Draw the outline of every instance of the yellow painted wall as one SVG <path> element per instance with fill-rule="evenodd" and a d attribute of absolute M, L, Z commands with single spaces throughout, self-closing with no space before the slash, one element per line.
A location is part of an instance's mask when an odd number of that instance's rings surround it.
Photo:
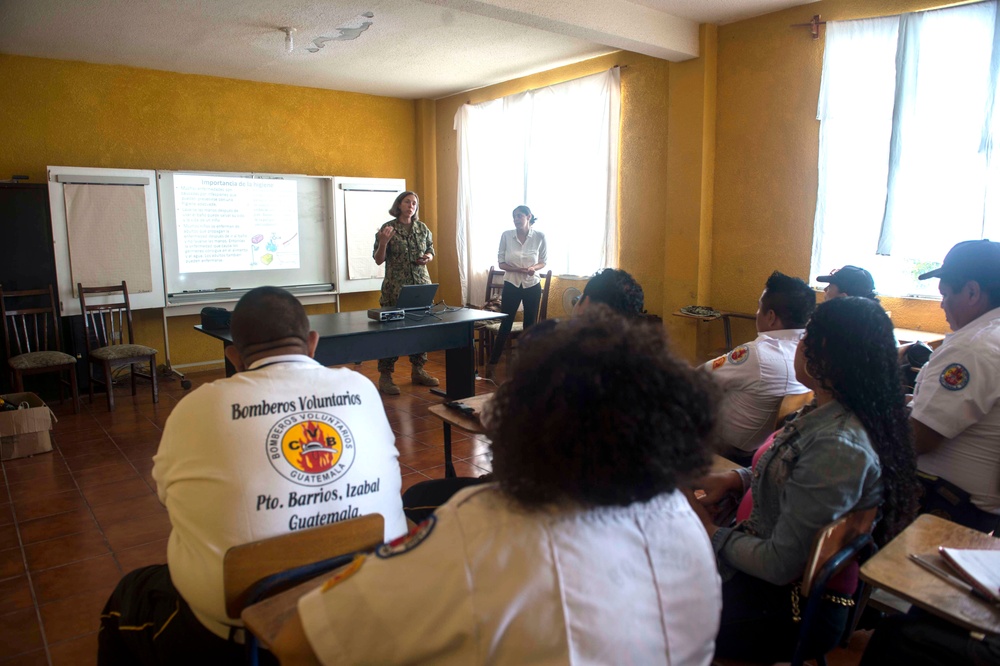
<path fill-rule="evenodd" d="M 410 100 L 122 67 L 0 55 L 0 174 L 27 174 L 33 182 L 44 182 L 48 165 L 146 169 L 245 171 L 322 175 L 405 178 L 408 184 L 420 184 L 425 170 L 417 163 L 417 103 Z M 221 346 L 192 330 L 196 316 L 170 318 L 170 360 L 176 365 L 221 359 Z M 139 340 L 163 350 L 160 310 L 136 312 Z M 350 294 L 341 298 L 341 310 L 357 310 L 377 305 L 377 294 Z M 424 200 L 421 214 L 434 231 L 433 204 Z M 311 312 L 332 311 L 332 305 L 309 308 Z"/>
<path fill-rule="evenodd" d="M 825 20 L 843 20 L 895 14 L 953 3 L 918 0 L 826 0 L 720 27 L 718 34 L 718 86 L 711 299 L 713 307 L 753 313 L 767 275 L 774 269 L 805 278 L 809 274 L 816 197 L 819 123 L 816 119 L 824 40 L 812 40 L 807 29 L 791 28 L 790 24 L 808 22 L 815 13 Z M 943 332 L 949 331 L 936 301 L 905 299 L 883 299 L 897 326 Z M 721 346 L 721 325 L 704 327 L 711 335 L 704 348 Z M 734 338 L 745 339 L 754 335 L 752 323 L 734 325 Z"/>

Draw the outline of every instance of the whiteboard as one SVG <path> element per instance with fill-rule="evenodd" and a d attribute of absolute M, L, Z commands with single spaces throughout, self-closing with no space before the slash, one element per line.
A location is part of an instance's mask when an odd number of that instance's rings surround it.
<path fill-rule="evenodd" d="M 384 264 L 377 267 L 372 257 L 375 236 L 381 225 L 393 218 L 388 212 L 399 193 L 406 190 L 406 179 L 347 177 L 335 177 L 333 181 L 335 214 L 335 241 L 339 249 L 337 271 L 339 291 L 344 293 L 380 291 L 384 275 Z"/>
<path fill-rule="evenodd" d="M 331 178 L 323 176 L 185 171 L 157 171 L 157 179 L 163 252 L 163 266 L 168 304 L 213 300 L 225 292 L 247 290 L 259 286 L 272 285 L 310 293 L 335 293 L 337 280 L 334 268 L 336 252 L 332 233 Z M 292 193 L 293 200 L 282 210 L 267 210 L 267 217 L 274 218 L 286 214 L 292 217 L 291 226 L 262 226 L 260 231 L 244 238 L 238 234 L 232 245 L 246 252 L 244 257 L 230 258 L 213 270 L 195 269 L 189 244 L 185 247 L 184 227 L 179 227 L 179 220 L 184 221 L 184 185 L 190 182 L 235 184 L 246 190 L 267 187 Z M 218 242 L 223 243 L 229 241 L 222 232 Z M 214 241 L 202 239 L 203 245 Z"/>
<path fill-rule="evenodd" d="M 49 166 L 48 171 L 48 184 L 60 311 L 63 316 L 72 316 L 81 314 L 74 276 L 74 267 L 77 273 L 112 275 L 109 268 L 129 260 L 111 229 L 105 235 L 100 228 L 92 229 L 88 232 L 97 237 L 104 236 L 99 242 L 89 244 L 86 253 L 77 252 L 77 256 L 71 256 L 69 231 L 67 224 L 66 196 L 65 189 L 79 183 L 98 186 L 106 185 L 113 186 L 120 185 L 141 187 L 145 204 L 145 219 L 140 215 L 136 223 L 144 226 L 145 247 L 138 250 L 148 252 L 150 279 L 148 291 L 129 293 L 131 307 L 136 310 L 165 307 L 161 253 L 158 206 L 155 183 L 156 172 L 149 170 Z M 87 286 L 107 286 L 120 283 L 124 277 L 118 277 L 105 285 L 88 284 Z M 96 296 L 89 300 L 99 303 L 109 299 Z"/>

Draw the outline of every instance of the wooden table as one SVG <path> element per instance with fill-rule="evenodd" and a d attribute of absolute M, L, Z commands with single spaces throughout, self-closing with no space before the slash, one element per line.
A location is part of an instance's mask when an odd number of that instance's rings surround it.
<path fill-rule="evenodd" d="M 931 332 L 912 329 L 898 328 L 894 328 L 894 334 L 899 344 L 905 344 L 919 341 L 931 344 L 932 348 L 937 346 L 931 343 L 938 343 L 946 337 L 945 334 Z"/>
<path fill-rule="evenodd" d="M 907 557 L 912 553 L 924 556 L 948 571 L 948 566 L 937 553 L 938 546 L 979 549 L 1000 550 L 1000 539 L 964 527 L 925 513 L 863 565 L 860 571 L 861 578 L 876 587 L 884 589 L 927 611 L 968 630 L 996 634 L 1000 633 L 1000 610 L 966 593 L 922 568 Z"/>
<path fill-rule="evenodd" d="M 485 404 L 491 399 L 494 394 L 490 393 L 463 399 L 462 403 L 474 409 L 476 413 L 468 416 L 443 404 L 434 405 L 428 408 L 429 412 L 443 421 L 444 429 L 444 450 L 446 478 L 451 478 L 456 476 L 452 458 L 451 428 L 454 426 L 473 434 L 484 434 L 484 429 L 479 417 Z M 727 471 L 741 467 L 740 465 L 714 454 L 711 472 L 718 472 Z"/>
<path fill-rule="evenodd" d="M 247 630 L 257 637 L 261 647 L 269 649 L 280 631 L 284 626 L 297 612 L 297 604 L 299 599 L 308 593 L 317 588 L 338 573 L 341 569 L 337 569 L 319 576 L 247 607 L 241 612 L 241 617 Z"/>
<path fill-rule="evenodd" d="M 687 314 L 679 310 L 672 312 L 673 316 L 683 317 L 693 319 L 704 322 L 713 321 L 717 319 L 722 319 L 723 325 L 727 352 L 733 348 L 730 319 L 734 318 L 750 320 L 756 320 L 756 316 L 752 314 L 728 311 L 718 311 L 718 315 L 703 316 Z"/>

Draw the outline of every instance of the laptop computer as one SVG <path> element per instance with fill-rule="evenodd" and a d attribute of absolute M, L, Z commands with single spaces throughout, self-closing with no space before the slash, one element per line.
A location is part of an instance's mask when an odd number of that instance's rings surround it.
<path fill-rule="evenodd" d="M 404 311 L 425 310 L 431 307 L 439 285 L 436 283 L 428 284 L 406 285 L 402 286 L 395 307 Z"/>

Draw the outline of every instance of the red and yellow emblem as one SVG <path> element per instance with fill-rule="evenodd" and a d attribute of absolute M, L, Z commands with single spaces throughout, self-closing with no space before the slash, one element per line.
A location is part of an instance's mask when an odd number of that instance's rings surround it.
<path fill-rule="evenodd" d="M 711 368 L 713 371 L 716 370 L 724 365 L 726 361 L 726 356 L 724 355 L 719 357 L 712 361 Z"/>
<path fill-rule="evenodd" d="M 939 379 L 941 385 L 946 389 L 952 391 L 956 391 L 964 389 L 968 384 L 970 380 L 970 373 L 962 364 L 954 363 L 946 367 L 942 372 Z"/>
<path fill-rule="evenodd" d="M 315 486 L 327 484 L 340 478 L 353 465 L 355 449 L 353 436 L 345 423 L 335 416 L 322 412 L 301 412 L 281 418 L 271 429 L 267 437 L 266 451 L 271 465 L 285 478 L 302 485 Z"/>
<path fill-rule="evenodd" d="M 749 358 L 750 352 L 748 345 L 742 345 L 732 350 L 727 357 L 730 363 L 737 365 L 744 363 Z"/>

